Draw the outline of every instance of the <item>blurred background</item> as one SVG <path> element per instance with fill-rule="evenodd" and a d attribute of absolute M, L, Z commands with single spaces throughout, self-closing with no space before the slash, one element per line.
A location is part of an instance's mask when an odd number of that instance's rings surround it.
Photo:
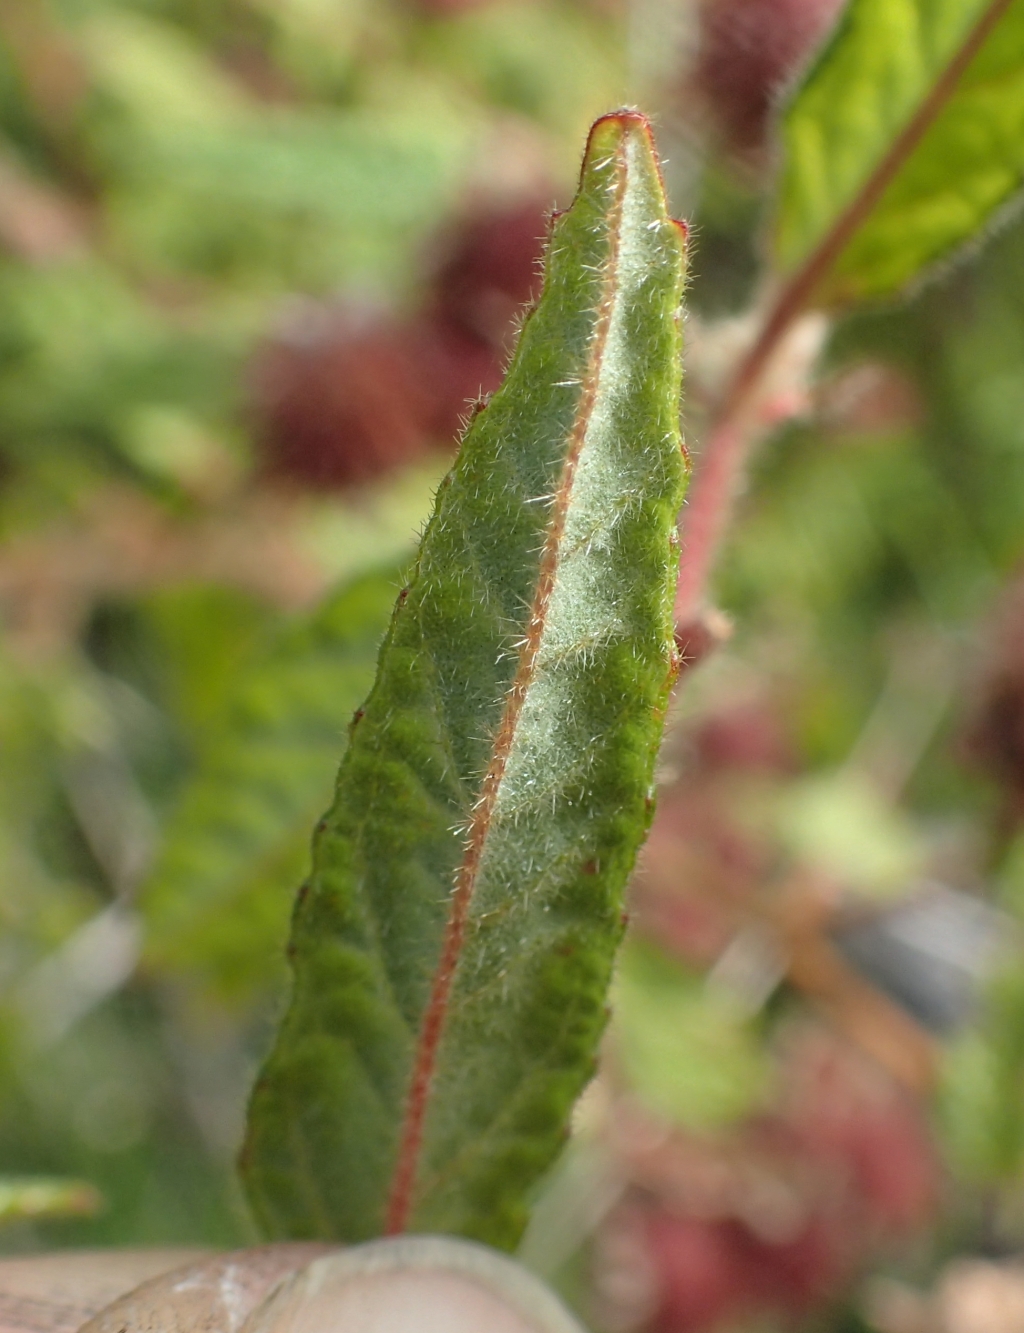
<path fill-rule="evenodd" d="M 0 1253 L 69 1245 L 253 1241 L 233 1169 L 247 1090 L 284 996 L 283 940 L 312 825 L 327 804 L 348 718 L 367 689 L 391 601 L 470 401 L 497 386 L 520 308 L 533 296 L 548 211 L 568 202 L 589 120 L 626 101 L 655 115 L 674 210 L 694 220 L 685 427 L 692 438 L 745 329 L 772 180 L 771 97 L 841 8 L 831 0 L 1 0 L 0 47 Z M 662 754 L 658 817 L 637 876 L 602 1073 L 580 1104 L 571 1148 L 541 1194 L 522 1254 L 604 1333 L 807 1328 L 905 1333 L 1002 1333 L 1024 1321 L 1024 968 L 1024 224 L 1016 222 L 901 307 L 857 315 L 834 328 L 804 411 L 761 450 L 716 585 L 726 643 L 686 675 Z M 16 1188 L 26 1175 L 70 1182 Z"/>

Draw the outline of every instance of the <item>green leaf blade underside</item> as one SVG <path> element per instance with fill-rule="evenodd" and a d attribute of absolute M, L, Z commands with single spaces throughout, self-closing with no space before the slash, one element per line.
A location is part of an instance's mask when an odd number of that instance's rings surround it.
<path fill-rule="evenodd" d="M 813 290 L 812 303 L 829 307 L 889 296 L 978 235 L 1024 185 L 1024 0 L 853 0 L 834 35 L 791 100 L 783 120 L 784 162 L 774 237 L 775 263 L 782 274 L 793 274 L 827 249 L 832 251 Z"/>
<path fill-rule="evenodd" d="M 295 885 L 309 866 L 309 829 L 330 798 L 338 751 L 353 711 L 372 684 L 380 642 L 387 629 L 400 572 L 390 570 L 363 575 L 330 594 L 313 613 L 288 626 L 238 674 L 223 718 L 166 826 L 161 851 L 139 897 L 146 925 L 145 963 L 153 972 L 187 976 L 204 990 L 235 1001 L 277 989 L 284 977 L 279 945 L 286 931 Z"/>
<path fill-rule="evenodd" d="M 317 831 L 312 876 L 296 907 L 291 946 L 295 990 L 275 1047 L 254 1089 L 242 1166 L 254 1211 L 270 1235 L 358 1240 L 399 1228 L 456 1233 L 512 1247 L 525 1223 L 524 1196 L 559 1151 L 571 1105 L 591 1074 L 621 922 L 623 887 L 650 817 L 650 783 L 675 657 L 670 619 L 676 559 L 673 530 L 685 480 L 678 425 L 684 234 L 669 218 L 647 124 L 633 112 L 599 120 L 592 132 L 576 201 L 553 225 L 542 300 L 526 322 L 506 382 L 467 431 L 457 463 L 442 485 L 409 587 L 399 599 L 370 698 L 354 722 L 332 809 Z"/>

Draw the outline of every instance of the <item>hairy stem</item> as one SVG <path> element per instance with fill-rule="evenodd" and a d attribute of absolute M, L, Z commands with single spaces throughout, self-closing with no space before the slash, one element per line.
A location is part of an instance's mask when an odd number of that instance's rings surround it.
<path fill-rule="evenodd" d="M 767 370 L 797 318 L 812 306 L 815 291 L 868 217 L 957 87 L 958 82 L 1013 0 L 993 0 L 915 113 L 860 190 L 800 268 L 782 286 L 755 342 L 744 356 L 716 412 L 690 484 L 688 502 L 681 518 L 682 547 L 675 611 L 676 627 L 684 630 L 700 612 L 717 555 L 729 523 L 751 449 L 769 425 L 757 409 Z"/>

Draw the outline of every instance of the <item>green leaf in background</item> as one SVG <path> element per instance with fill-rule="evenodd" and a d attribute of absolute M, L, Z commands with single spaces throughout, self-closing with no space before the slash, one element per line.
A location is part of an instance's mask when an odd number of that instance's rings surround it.
<path fill-rule="evenodd" d="M 0 1177 L 0 1224 L 42 1218 L 89 1216 L 99 1211 L 103 1203 L 102 1197 L 92 1185 L 84 1181 L 42 1177 Z"/>
<path fill-rule="evenodd" d="M 611 1047 L 613 1063 L 619 1066 L 631 1091 L 648 1107 L 672 1123 L 697 1131 L 715 1130 L 752 1112 L 768 1086 L 768 1063 L 757 1042 L 751 1018 L 723 991 L 708 986 L 706 978 L 681 966 L 678 961 L 647 941 L 631 937 L 624 947 L 616 973 Z"/>
<path fill-rule="evenodd" d="M 1020 965 L 1018 929 L 1024 916 L 1024 836 L 1018 835 L 1011 844 L 1000 872 L 997 894 L 1000 906 L 1006 912 L 1004 952 L 995 958 L 995 966 L 982 991 L 974 1023 L 944 1050 L 937 1110 L 950 1163 L 962 1178 L 990 1189 L 998 1183 L 1019 1180 L 1024 1158 L 1024 979 Z"/>
<path fill-rule="evenodd" d="M 553 225 L 543 297 L 524 327 L 506 382 L 468 429 L 458 461 L 441 488 L 410 585 L 399 597 L 373 691 L 355 718 L 332 809 L 314 839 L 314 869 L 296 909 L 291 948 L 295 977 L 292 1003 L 252 1098 L 243 1172 L 256 1215 L 269 1234 L 359 1240 L 385 1231 L 424 1230 L 469 1235 L 505 1247 L 515 1244 L 525 1221 L 524 1197 L 560 1148 L 571 1106 L 592 1072 L 621 918 L 623 887 L 650 817 L 653 766 L 675 662 L 670 613 L 676 554 L 672 532 L 684 482 L 678 423 L 684 235 L 669 218 L 648 125 L 637 113 L 622 112 L 598 120 L 591 134 L 576 201 Z"/>
<path fill-rule="evenodd" d="M 938 1111 L 948 1155 L 953 1167 L 963 1178 L 991 1187 L 995 1182 L 1019 1179 L 1024 1157 L 1024 1115 L 1021 1092 L 1024 1081 L 1024 985 L 1018 957 L 1011 964 L 1002 967 L 986 986 L 978 1023 L 964 1033 L 944 1052 Z"/>
<path fill-rule="evenodd" d="M 889 295 L 978 234 L 1024 183 L 1024 0 L 853 0 L 833 38 L 790 103 L 783 122 L 785 156 L 775 237 L 776 266 L 785 274 L 805 269 L 813 279 L 811 301 L 828 306 Z"/>
<path fill-rule="evenodd" d="M 308 865 L 309 828 L 327 803 L 345 726 L 372 682 L 378 648 L 390 617 L 398 577 L 391 571 L 361 577 L 332 595 L 312 617 L 285 630 L 271 649 L 240 675 L 223 706 L 225 720 L 215 733 L 166 830 L 162 851 L 140 899 L 147 923 L 147 960 L 158 969 L 198 976 L 222 994 L 236 994 L 266 984 L 268 974 L 275 977 L 294 887 Z"/>
<path fill-rule="evenodd" d="M 371 106 L 274 105 L 248 96 L 242 86 L 171 24 L 117 9 L 84 26 L 81 36 L 83 59 L 112 108 L 97 128 L 97 150 L 123 177 L 114 206 L 120 235 L 148 259 L 166 264 L 169 252 L 198 263 L 212 251 L 223 259 L 232 231 L 242 236 L 255 224 L 291 219 L 312 249 L 326 251 L 318 281 L 368 264 L 390 276 L 396 241 L 422 231 L 452 206 L 482 127 L 473 104 L 454 106 L 435 83 L 408 70 L 382 90 Z"/>

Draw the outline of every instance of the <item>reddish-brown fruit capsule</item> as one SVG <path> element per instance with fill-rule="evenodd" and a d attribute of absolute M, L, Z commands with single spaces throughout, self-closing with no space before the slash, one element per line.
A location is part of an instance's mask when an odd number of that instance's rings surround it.
<path fill-rule="evenodd" d="M 770 1312 L 795 1318 L 805 1314 L 838 1286 L 844 1274 L 836 1255 L 837 1241 L 826 1223 L 814 1217 L 788 1239 L 776 1243 L 760 1238 L 735 1218 L 678 1217 L 666 1209 L 638 1203 L 629 1212 L 630 1241 L 644 1257 L 652 1315 L 643 1327 L 651 1333 L 700 1333 Z"/>
<path fill-rule="evenodd" d="M 737 704 L 707 717 L 695 730 L 693 737 L 695 755 L 705 775 L 717 771 L 755 771 L 783 774 L 793 771 L 796 761 L 792 747 L 781 724 L 778 711 L 768 699 Z"/>
<path fill-rule="evenodd" d="M 265 469 L 270 475 L 314 487 L 339 487 L 367 480 L 421 453 L 430 442 L 430 421 L 436 406 L 436 395 L 423 373 L 423 353 L 419 332 L 395 322 L 364 317 L 349 311 L 311 308 L 285 335 L 268 344 L 256 358 L 252 375 L 256 430 Z"/>
<path fill-rule="evenodd" d="M 473 406 L 499 387 L 521 310 L 540 292 L 540 257 L 548 227 L 545 203 L 535 199 L 511 209 L 486 211 L 465 220 L 452 232 L 429 285 L 425 312 L 406 323 L 341 307 L 307 306 L 282 335 L 268 342 L 256 358 L 251 377 L 256 433 L 266 474 L 312 487 L 341 487 L 368 480 L 422 453 L 429 445 L 454 443 Z"/>
<path fill-rule="evenodd" d="M 609 1322 L 654 1333 L 708 1333 L 723 1328 L 797 1323 L 832 1304 L 871 1255 L 898 1236 L 913 1234 L 933 1222 L 942 1176 L 929 1131 L 927 1110 L 868 1060 L 821 1029 L 809 1028 L 790 1035 L 779 1074 L 780 1101 L 727 1134 L 704 1139 L 680 1131 L 650 1134 L 656 1124 L 619 1104 L 616 1143 L 633 1186 L 597 1233 L 595 1279 Z"/>
<path fill-rule="evenodd" d="M 699 10 L 698 54 L 693 83 L 706 115 L 725 146 L 740 157 L 756 163 L 767 145 L 771 115 L 784 89 L 829 32 L 846 0 L 702 0 Z"/>
<path fill-rule="evenodd" d="M 480 409 L 476 406 L 501 384 L 506 357 L 499 348 L 470 334 L 435 315 L 426 316 L 418 322 L 418 334 L 423 353 L 423 373 L 432 390 L 432 402 L 427 421 L 431 437 L 440 442 L 456 441 L 465 423 Z"/>
<path fill-rule="evenodd" d="M 432 315 L 448 326 L 504 355 L 510 347 L 519 312 L 539 295 L 541 283 L 540 263 L 549 226 L 549 200 L 533 199 L 509 209 L 486 211 L 463 221 L 449 238 L 446 254 L 439 267 L 433 284 Z"/>

